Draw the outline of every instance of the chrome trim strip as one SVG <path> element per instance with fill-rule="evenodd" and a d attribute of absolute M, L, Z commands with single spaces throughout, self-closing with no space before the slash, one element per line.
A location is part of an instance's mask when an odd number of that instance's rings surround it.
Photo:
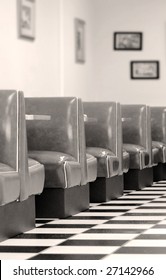
<path fill-rule="evenodd" d="M 19 132 L 19 126 L 18 128 L 19 124 L 19 92 L 17 92 L 17 130 L 16 134 L 17 132 L 17 136 L 16 151 L 16 156 L 17 154 L 16 159 L 16 170 L 18 173 L 19 167 L 19 135 L 18 130 Z"/>
<path fill-rule="evenodd" d="M 67 162 L 65 160 L 64 165 L 64 170 L 65 184 L 65 188 L 68 188 L 67 175 L 66 168 Z"/>

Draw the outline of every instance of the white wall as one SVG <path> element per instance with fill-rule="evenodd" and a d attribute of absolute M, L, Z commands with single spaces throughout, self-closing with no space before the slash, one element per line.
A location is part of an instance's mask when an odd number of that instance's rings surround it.
<path fill-rule="evenodd" d="M 93 82 L 95 82 L 94 97 L 97 100 L 116 100 L 122 103 L 144 103 L 152 105 L 159 105 L 166 104 L 166 20 L 166 0 L 95 0 L 96 24 L 96 30 L 94 38 L 94 48 L 95 62 L 94 69 L 95 69 Z M 130 69 L 129 65 L 131 60 L 160 60 L 160 80 L 130 80 Z M 117 31 L 138 31 L 143 32 L 143 51 L 113 51 L 113 32 Z"/>
<path fill-rule="evenodd" d="M 0 43 L 0 89 L 18 89 L 23 90 L 26 96 L 31 96 L 58 95 L 60 91 L 60 76 L 59 68 L 60 64 L 59 57 L 59 32 L 60 28 L 59 23 L 59 17 L 60 13 L 59 0 L 36 0 L 36 38 L 34 41 L 18 38 L 17 25 L 17 0 L 1 0 L 0 19 L 1 32 Z"/>
<path fill-rule="evenodd" d="M 0 88 L 10 88 L 23 90 L 26 96 L 70 96 L 72 95 L 80 97 L 84 100 L 114 100 L 123 103 L 146 103 L 152 105 L 162 105 L 166 103 L 166 0 L 36 0 L 36 38 L 34 41 L 18 38 L 17 25 L 17 0 L 1 0 L 0 19 L 1 34 L 0 41 Z M 130 80 L 130 60 L 150 60 L 155 59 L 160 61 L 160 80 Z M 143 32 L 143 51 L 113 51 L 113 33 L 116 31 L 139 31 Z M 74 18 L 76 17 L 82 19 L 86 22 L 85 30 L 86 34 L 86 62 L 82 64 L 75 63 L 75 49 Z"/>

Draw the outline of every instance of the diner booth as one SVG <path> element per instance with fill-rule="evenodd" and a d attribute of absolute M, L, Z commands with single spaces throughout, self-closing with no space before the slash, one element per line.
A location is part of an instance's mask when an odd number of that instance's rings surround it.
<path fill-rule="evenodd" d="M 28 157 L 27 150 L 27 145 L 25 112 L 24 97 L 23 93 L 12 90 L 0 90 L 0 241 L 31 229 L 35 227 L 35 195 L 39 195 L 43 191 L 44 181 L 44 166 L 38 162 Z"/>
<path fill-rule="evenodd" d="M 153 175 L 153 180 L 156 181 L 166 180 L 166 107 L 151 107 L 151 129 L 152 135 L 151 133 L 152 141 L 152 145 L 158 147 L 160 152 L 159 153 L 159 162 L 157 166 L 154 166 L 153 171 L 154 177 Z"/>
<path fill-rule="evenodd" d="M 81 98 L 71 97 L 52 97 L 24 98 L 23 92 L 12 90 L 0 90 L 0 97 L 0 176 L 0 241 L 31 229 L 35 227 L 35 218 L 66 218 L 89 209 L 91 203 L 105 202 L 122 197 L 124 190 L 139 190 L 147 186 L 152 185 L 154 180 L 166 179 L 166 135 L 165 131 L 166 109 L 162 107 L 150 107 L 143 104 L 133 105 L 122 105 L 116 102 L 82 102 Z"/>
<path fill-rule="evenodd" d="M 160 151 L 157 145 L 152 145 L 151 132 L 151 111 L 150 107 L 143 104 L 131 104 L 127 105 L 122 105 L 122 110 L 123 132 L 123 145 L 124 149 L 128 152 L 130 156 L 130 160 L 129 171 L 124 177 L 124 185 L 125 189 L 134 189 L 139 190 L 146 186 L 149 186 L 153 184 L 153 167 L 158 165 L 159 161 L 159 155 Z"/>
<path fill-rule="evenodd" d="M 51 97 L 49 98 L 26 98 L 26 114 L 32 115 L 36 115 L 36 119 L 33 121 L 27 121 L 28 152 L 30 157 L 44 165 L 45 169 L 45 181 L 44 190 L 41 196 L 36 196 L 36 213 L 37 217 L 53 217 L 64 218 L 75 214 L 84 210 L 89 209 L 89 182 L 96 180 L 97 169 L 96 160 L 91 154 L 86 154 L 85 145 L 84 117 L 82 100 L 74 97 Z"/>
<path fill-rule="evenodd" d="M 84 112 L 88 120 L 85 123 L 86 147 L 87 153 L 93 155 L 97 160 L 97 179 L 93 182 L 90 183 L 90 202 L 99 202 L 106 201 L 120 197 L 123 193 L 123 173 L 128 171 L 129 157 L 127 152 L 123 150 L 122 143 L 121 109 L 120 104 L 115 102 L 84 102 Z"/>

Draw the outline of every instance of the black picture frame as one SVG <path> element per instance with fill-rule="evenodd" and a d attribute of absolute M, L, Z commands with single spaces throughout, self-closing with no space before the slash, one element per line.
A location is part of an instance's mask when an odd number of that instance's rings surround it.
<path fill-rule="evenodd" d="M 19 37 L 28 39 L 33 40 L 35 39 L 35 18 L 36 0 L 18 0 L 18 29 Z"/>
<path fill-rule="evenodd" d="M 143 35 L 142 32 L 114 32 L 114 50 L 121 51 L 138 51 L 142 50 Z"/>
<path fill-rule="evenodd" d="M 76 63 L 85 63 L 85 23 L 86 25 L 85 21 L 81 19 L 75 18 L 75 59 Z"/>
<path fill-rule="evenodd" d="M 130 66 L 131 79 L 159 79 L 159 61 L 157 60 L 143 60 L 141 61 L 131 61 Z"/>

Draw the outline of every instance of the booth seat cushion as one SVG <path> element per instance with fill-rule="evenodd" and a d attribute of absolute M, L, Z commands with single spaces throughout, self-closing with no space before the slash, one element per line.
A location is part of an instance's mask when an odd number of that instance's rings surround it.
<path fill-rule="evenodd" d="M 140 169 L 140 170 L 145 168 L 148 167 L 150 156 L 149 158 L 149 153 L 146 151 L 144 147 L 138 145 L 132 144 L 123 144 L 123 148 L 128 152 L 130 157 L 130 161 L 129 168 L 132 169 Z"/>
<path fill-rule="evenodd" d="M 0 206 L 4 205 L 11 202 L 15 201 L 19 198 L 20 192 L 20 181 L 18 172 L 14 170 L 14 169 L 7 165 L 2 163 L 0 163 Z"/>
<path fill-rule="evenodd" d="M 112 151 L 98 147 L 88 147 L 87 149 L 87 153 L 92 155 L 97 158 L 97 177 L 102 177 L 109 178 L 118 175 L 119 169 L 119 161 Z"/>
<path fill-rule="evenodd" d="M 79 162 L 77 162 L 75 158 L 69 155 L 60 152 L 50 151 L 30 151 L 29 153 L 29 157 L 36 160 L 45 166 L 45 183 L 46 181 L 45 187 L 48 188 L 67 188 L 72 187 L 78 185 L 80 185 L 81 181 L 81 167 Z"/>
<path fill-rule="evenodd" d="M 159 152 L 160 154 L 159 148 L 154 145 L 152 145 L 152 163 L 153 165 L 157 165 L 159 162 L 159 155 L 160 157 Z"/>
<path fill-rule="evenodd" d="M 122 164 L 123 168 L 123 172 L 126 173 L 129 169 L 130 161 L 130 157 L 128 152 L 123 149 L 123 163 Z"/>
<path fill-rule="evenodd" d="M 93 156 L 89 154 L 86 154 L 87 164 L 87 178 L 88 182 L 91 182 L 96 180 L 97 174 L 97 159 Z"/>
<path fill-rule="evenodd" d="M 34 195 L 41 194 L 43 190 L 44 186 L 45 173 L 44 169 L 44 165 L 39 163 L 39 162 L 33 159 L 29 158 L 28 159 L 29 174 L 30 178 L 30 191 L 29 195 Z"/>
<path fill-rule="evenodd" d="M 152 141 L 152 149 L 154 148 L 158 148 L 158 162 L 163 163 L 165 163 L 166 161 L 166 145 L 164 143 L 156 141 Z"/>

